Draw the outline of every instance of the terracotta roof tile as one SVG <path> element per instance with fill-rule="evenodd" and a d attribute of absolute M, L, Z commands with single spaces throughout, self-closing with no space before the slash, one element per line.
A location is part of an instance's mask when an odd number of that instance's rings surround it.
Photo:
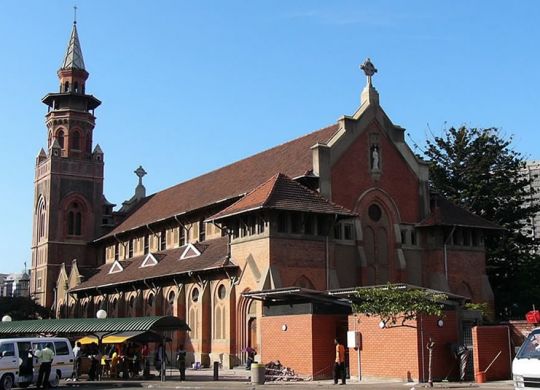
<path fill-rule="evenodd" d="M 336 124 L 275 147 L 229 165 L 156 193 L 114 229 L 102 238 L 130 230 L 160 220 L 172 217 L 187 211 L 198 209 L 221 200 L 228 199 L 243 195 L 274 174 L 281 172 L 293 178 L 304 175 L 312 169 L 312 146 L 318 143 L 325 143 L 334 135 L 338 128 Z"/>
<path fill-rule="evenodd" d="M 195 244 L 196 249 L 202 253 L 198 256 L 183 259 L 179 259 L 188 245 L 177 248 L 167 250 L 160 252 L 152 253 L 158 262 L 157 264 L 152 266 L 140 267 L 148 255 L 134 257 L 133 259 L 120 261 L 124 271 L 109 274 L 109 272 L 114 263 L 108 263 L 103 265 L 98 268 L 98 272 L 80 285 L 70 291 L 79 291 L 102 287 L 113 286 L 125 283 L 140 281 L 144 279 L 161 278 L 168 276 L 178 275 L 192 271 L 200 271 L 235 266 L 228 259 L 227 240 L 226 236 L 221 238 L 210 240 Z"/>
<path fill-rule="evenodd" d="M 318 193 L 296 182 L 284 174 L 278 173 L 268 180 L 256 188 L 244 197 L 225 209 L 208 219 L 209 220 L 216 220 L 247 211 L 262 208 L 266 208 L 295 211 L 299 211 L 328 214 L 337 214 L 349 216 L 356 215 L 343 207 L 329 201 Z"/>

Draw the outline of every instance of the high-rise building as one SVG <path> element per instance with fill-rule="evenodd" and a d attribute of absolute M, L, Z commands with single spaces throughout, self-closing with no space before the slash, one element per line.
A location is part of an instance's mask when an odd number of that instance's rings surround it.
<path fill-rule="evenodd" d="M 526 166 L 523 172 L 531 180 L 532 186 L 536 191 L 536 192 L 530 200 L 531 203 L 536 204 L 540 204 L 540 161 L 536 160 L 527 161 Z M 527 228 L 530 232 L 530 234 L 534 237 L 536 242 L 540 244 L 540 211 L 534 215 L 530 221 L 527 221 Z"/>

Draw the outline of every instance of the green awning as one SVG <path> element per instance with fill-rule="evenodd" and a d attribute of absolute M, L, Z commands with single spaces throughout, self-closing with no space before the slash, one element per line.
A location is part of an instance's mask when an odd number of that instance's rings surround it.
<path fill-rule="evenodd" d="M 188 331 L 190 329 L 183 319 L 171 316 L 155 316 L 153 317 L 142 317 L 112 318 L 100 319 L 94 318 L 60 319 L 30 320 L 20 321 L 0 322 L 0 336 L 13 336 L 39 334 L 67 335 L 96 334 L 104 335 L 107 334 L 114 334 L 120 332 L 137 331 L 141 332 L 150 331 Z"/>

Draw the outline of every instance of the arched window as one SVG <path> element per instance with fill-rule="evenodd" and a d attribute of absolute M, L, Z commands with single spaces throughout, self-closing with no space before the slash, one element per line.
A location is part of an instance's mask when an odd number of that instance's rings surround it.
<path fill-rule="evenodd" d="M 176 295 L 174 291 L 170 291 L 167 298 L 167 305 L 165 310 L 166 312 L 165 314 L 170 316 L 174 315 L 174 306 L 176 298 Z"/>
<path fill-rule="evenodd" d="M 79 204 L 75 201 L 70 207 L 67 214 L 68 231 L 68 235 L 80 236 L 82 233 L 82 213 Z"/>
<path fill-rule="evenodd" d="M 37 216 L 37 234 L 39 240 L 45 236 L 46 222 L 46 207 L 45 200 L 43 196 L 40 196 L 38 203 L 36 212 Z"/>
<path fill-rule="evenodd" d="M 226 321 L 226 311 L 224 303 L 227 296 L 227 289 L 224 284 L 220 284 L 216 290 L 215 304 L 214 321 L 214 339 L 225 339 Z"/>
<path fill-rule="evenodd" d="M 64 92 L 68 92 L 69 90 L 69 81 L 66 81 L 64 84 Z"/>
<path fill-rule="evenodd" d="M 61 130 L 57 133 L 56 137 L 61 148 L 63 149 L 64 147 L 64 132 L 65 131 Z"/>
<path fill-rule="evenodd" d="M 81 149 L 80 148 L 80 134 L 78 131 L 74 131 L 72 135 L 71 136 L 71 148 L 77 150 Z"/>
<path fill-rule="evenodd" d="M 77 93 L 79 92 L 79 86 L 77 81 L 75 81 L 74 84 L 74 92 Z"/>

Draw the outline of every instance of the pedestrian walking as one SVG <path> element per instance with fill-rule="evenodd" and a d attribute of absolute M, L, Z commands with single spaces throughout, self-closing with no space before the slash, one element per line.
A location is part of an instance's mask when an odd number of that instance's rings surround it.
<path fill-rule="evenodd" d="M 338 379 L 341 378 L 341 381 L 340 385 L 346 385 L 345 358 L 345 349 L 344 345 L 340 343 L 338 339 L 334 339 L 335 349 L 335 358 L 334 369 L 333 374 L 334 384 L 338 384 Z"/>

